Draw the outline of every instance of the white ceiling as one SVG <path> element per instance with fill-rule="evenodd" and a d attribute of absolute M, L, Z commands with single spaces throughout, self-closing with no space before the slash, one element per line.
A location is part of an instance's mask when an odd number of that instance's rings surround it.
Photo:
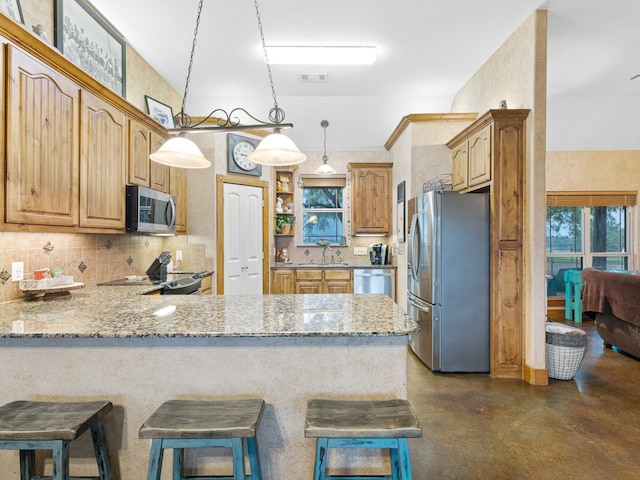
<path fill-rule="evenodd" d="M 548 9 L 548 99 L 547 146 L 549 150 L 640 149 L 640 79 L 629 79 L 640 72 L 640 0 L 435 0 L 262 0 L 259 5 L 267 44 L 359 44 L 376 45 L 379 51 L 376 63 L 370 66 L 272 66 L 277 99 L 295 128 L 286 132 L 303 151 L 322 150 L 323 132 L 320 122 L 328 119 L 327 150 L 380 150 L 402 117 L 410 113 L 448 113 L 455 94 L 479 68 L 536 8 Z M 251 0 L 205 0 L 187 104 L 187 112 L 198 117 L 216 108 L 244 107 L 255 116 L 265 120 L 273 102 L 262 54 L 254 5 Z M 182 95 L 184 87 L 199 0 L 90 0 L 93 5 L 122 33 L 128 42 Z M 298 73 L 327 73 L 327 83 L 300 83 Z"/>

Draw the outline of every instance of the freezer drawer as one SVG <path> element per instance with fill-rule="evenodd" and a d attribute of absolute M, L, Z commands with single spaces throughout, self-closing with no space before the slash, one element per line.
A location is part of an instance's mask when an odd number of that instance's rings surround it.
<path fill-rule="evenodd" d="M 410 336 L 409 343 L 412 350 L 421 361 L 434 372 L 441 371 L 440 356 L 440 327 L 439 323 L 440 311 L 439 306 L 429 304 L 409 293 L 408 296 L 408 315 L 420 326 L 420 331 Z"/>
<path fill-rule="evenodd" d="M 354 294 L 383 294 L 388 295 L 391 299 L 395 301 L 395 269 L 377 268 L 369 269 L 354 269 Z"/>

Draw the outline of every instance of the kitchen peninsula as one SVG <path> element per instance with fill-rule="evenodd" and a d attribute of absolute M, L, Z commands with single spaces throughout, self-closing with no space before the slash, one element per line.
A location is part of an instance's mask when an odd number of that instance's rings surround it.
<path fill-rule="evenodd" d="M 388 296 L 377 295 L 152 296 L 135 294 L 136 287 L 94 287 L 75 291 L 69 298 L 52 301 L 28 300 L 5 303 L 0 314 L 0 359 L 3 369 L 0 403 L 21 399 L 82 400 L 101 398 L 111 400 L 116 408 L 105 420 L 117 479 L 134 480 L 145 478 L 150 444 L 137 438 L 138 429 L 146 417 L 165 400 L 173 398 L 264 398 L 267 406 L 258 434 L 264 479 L 311 478 L 313 466 L 314 443 L 304 438 L 304 413 L 307 400 L 313 397 L 338 398 L 406 398 L 407 338 L 417 327 Z M 185 464 L 216 473 L 228 473 L 228 463 L 219 452 L 207 452 L 207 456 L 189 455 Z M 81 449 L 72 452 L 72 474 L 94 475 L 89 442 L 83 441 Z M 349 461 L 378 473 L 385 460 L 378 452 L 368 452 L 362 456 L 349 456 Z M 18 476 L 18 461 L 16 452 L 1 451 L 0 470 Z M 166 455 L 165 478 L 169 478 L 171 455 Z"/>

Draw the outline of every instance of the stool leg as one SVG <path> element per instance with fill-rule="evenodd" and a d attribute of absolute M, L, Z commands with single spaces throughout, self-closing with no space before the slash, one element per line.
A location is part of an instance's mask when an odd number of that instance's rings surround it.
<path fill-rule="evenodd" d="M 258 447 L 257 441 L 255 437 L 246 438 L 247 448 L 251 473 L 250 480 L 262 480 L 261 469 Z"/>
<path fill-rule="evenodd" d="M 104 423 L 102 420 L 97 420 L 91 427 L 91 433 L 95 455 L 98 467 L 99 475 L 100 480 L 115 480 L 109 453 L 108 444 Z"/>
<path fill-rule="evenodd" d="M 184 456 L 184 448 L 173 448 L 173 480 L 183 480 Z"/>
<path fill-rule="evenodd" d="M 316 438 L 316 450 L 314 466 L 314 480 L 325 480 L 325 472 L 327 460 L 328 452 L 328 438 Z"/>
<path fill-rule="evenodd" d="M 20 450 L 20 476 L 21 480 L 31 480 L 35 474 L 35 450 Z"/>
<path fill-rule="evenodd" d="M 411 465 L 410 460 L 410 456 L 407 438 L 398 438 L 398 453 L 402 480 L 412 480 Z"/>
<path fill-rule="evenodd" d="M 242 438 L 232 438 L 231 441 L 232 448 L 233 466 L 234 480 L 245 480 L 245 473 L 244 456 L 243 443 Z"/>
<path fill-rule="evenodd" d="M 54 441 L 52 452 L 52 469 L 53 471 L 52 480 L 69 480 L 69 442 L 60 440 Z"/>
<path fill-rule="evenodd" d="M 162 439 L 152 439 L 148 470 L 147 480 L 160 480 L 163 457 L 163 450 Z"/>
<path fill-rule="evenodd" d="M 398 448 L 390 448 L 391 466 L 392 480 L 401 480 L 401 476 L 399 460 L 398 455 Z"/>

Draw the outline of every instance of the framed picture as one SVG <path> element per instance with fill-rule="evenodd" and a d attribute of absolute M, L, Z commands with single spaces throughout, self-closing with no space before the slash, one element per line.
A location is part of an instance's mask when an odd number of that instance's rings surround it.
<path fill-rule="evenodd" d="M 106 21 L 84 0 L 55 0 L 55 45 L 62 54 L 94 78 L 123 97 L 126 95 L 125 54 L 126 50 L 124 41 Z"/>
<path fill-rule="evenodd" d="M 10 18 L 19 23 L 24 24 L 24 19 L 22 13 L 20 2 L 19 0 L 0 0 L 0 11 Z"/>
<path fill-rule="evenodd" d="M 397 235 L 398 243 L 406 243 L 406 217 L 405 213 L 406 209 L 405 188 L 406 184 L 403 180 L 397 187 Z"/>
<path fill-rule="evenodd" d="M 150 116 L 159 123 L 166 128 L 173 128 L 175 127 L 173 111 L 171 107 L 146 95 L 145 96 L 147 111 Z"/>

